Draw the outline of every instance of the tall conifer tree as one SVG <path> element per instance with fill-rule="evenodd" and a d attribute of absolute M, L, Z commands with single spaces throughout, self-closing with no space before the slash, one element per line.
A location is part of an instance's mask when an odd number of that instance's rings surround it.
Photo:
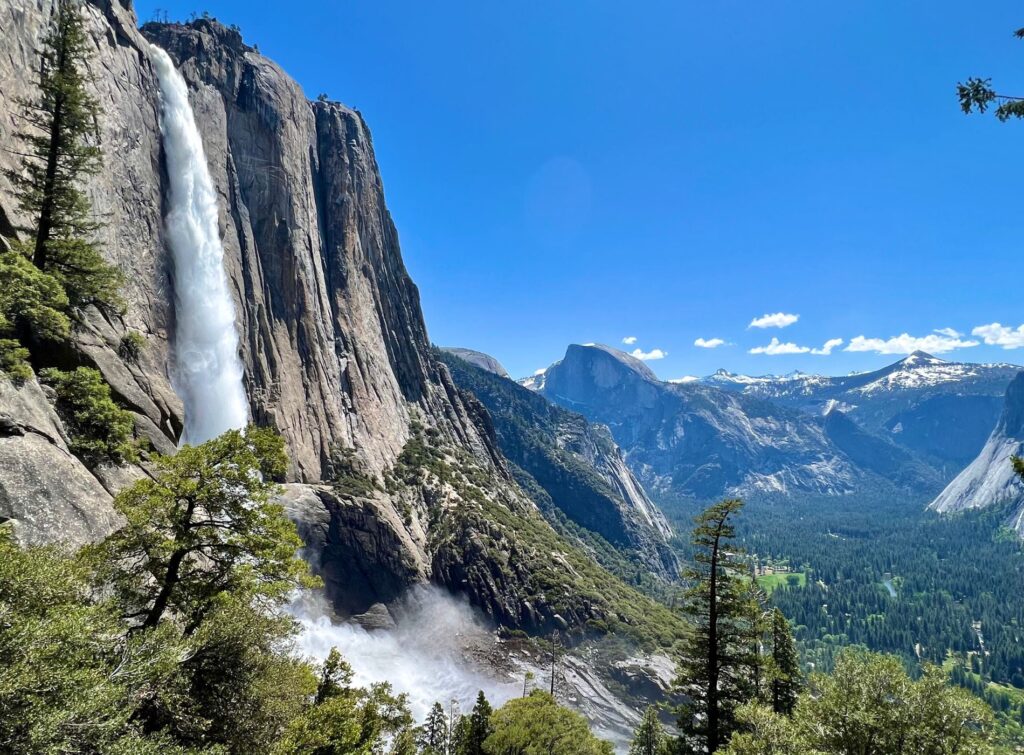
<path fill-rule="evenodd" d="M 88 197 L 81 188 L 81 179 L 100 170 L 101 152 L 96 140 L 98 102 L 87 90 L 90 39 L 85 30 L 81 4 L 78 0 L 57 0 L 50 27 L 42 42 L 37 96 L 19 100 L 24 122 L 19 136 L 24 148 L 20 169 L 6 172 L 18 196 L 19 205 L 29 225 L 22 229 L 32 240 L 19 246 L 38 269 L 53 276 L 62 285 L 73 307 L 95 304 L 114 306 L 118 303 L 119 273 L 105 261 L 91 238 L 97 229 Z"/>
<path fill-rule="evenodd" d="M 751 669 L 756 662 L 752 638 L 756 629 L 751 608 L 750 589 L 744 578 L 747 569 L 733 540 L 735 535 L 732 521 L 743 506 L 742 500 L 731 499 L 714 504 L 697 517 L 691 541 L 694 549 L 694 562 L 686 574 L 692 585 L 687 594 L 686 611 L 694 627 L 685 649 L 677 684 L 692 702 L 681 710 L 679 725 L 684 745 L 691 751 L 712 753 L 726 742 L 735 728 L 735 709 L 755 695 Z"/>

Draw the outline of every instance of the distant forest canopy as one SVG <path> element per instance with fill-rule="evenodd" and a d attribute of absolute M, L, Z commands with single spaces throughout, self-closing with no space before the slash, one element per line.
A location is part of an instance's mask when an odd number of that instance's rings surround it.
<path fill-rule="evenodd" d="M 874 496 L 761 498 L 750 501 L 737 525 L 737 538 L 760 568 L 762 584 L 773 585 L 769 599 L 791 619 L 805 668 L 832 669 L 836 654 L 849 645 L 861 645 L 875 651 L 897 654 L 915 674 L 922 660 L 944 666 L 953 680 L 984 698 L 1008 720 L 1024 721 L 1024 645 L 1020 638 L 1024 620 L 1021 586 L 1024 582 L 1024 552 L 1018 536 L 1003 527 L 1013 505 L 942 516 L 924 509 L 925 501 L 901 499 L 882 493 Z M 664 507 L 677 530 L 685 528 L 698 504 L 675 502 Z M 686 554 L 685 543 L 674 543 Z"/>

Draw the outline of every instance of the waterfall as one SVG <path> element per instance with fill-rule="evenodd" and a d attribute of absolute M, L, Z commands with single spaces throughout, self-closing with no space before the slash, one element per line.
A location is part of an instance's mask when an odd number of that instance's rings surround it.
<path fill-rule="evenodd" d="M 159 80 L 161 108 L 160 126 L 170 185 L 169 210 L 164 221 L 173 257 L 176 318 L 174 388 L 183 400 L 185 412 L 184 443 L 197 444 L 217 436 L 229 429 L 245 427 L 248 419 L 248 405 L 242 382 L 243 368 L 238 353 L 239 340 L 235 320 L 235 311 L 223 265 L 224 251 L 219 235 L 217 198 L 207 166 L 202 141 L 188 97 L 186 83 L 167 53 L 153 44 L 151 54 Z"/>

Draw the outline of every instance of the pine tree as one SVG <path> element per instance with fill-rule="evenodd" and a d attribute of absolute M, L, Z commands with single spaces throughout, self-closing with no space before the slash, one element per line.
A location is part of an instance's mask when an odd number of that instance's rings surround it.
<path fill-rule="evenodd" d="M 19 207 L 32 225 L 22 229 L 33 238 L 31 243 L 18 246 L 39 270 L 51 275 L 63 286 L 72 306 L 79 307 L 94 303 L 109 306 L 118 305 L 119 273 L 106 262 L 90 238 L 99 226 L 93 219 L 89 199 L 79 186 L 81 179 L 98 171 L 101 163 L 101 150 L 94 142 L 99 104 L 86 90 L 90 40 L 86 34 L 79 0 L 58 0 L 49 30 L 42 42 L 38 94 L 36 98 L 19 100 L 26 127 L 18 134 L 25 148 L 19 170 L 6 172 L 18 196 Z"/>
<path fill-rule="evenodd" d="M 666 737 L 655 706 L 648 706 L 634 734 L 628 755 L 666 755 L 667 751 Z"/>
<path fill-rule="evenodd" d="M 772 642 L 771 685 L 772 708 L 775 713 L 790 715 L 795 705 L 802 684 L 797 651 L 788 620 L 779 608 L 775 608 L 772 615 L 771 644 Z"/>
<path fill-rule="evenodd" d="M 713 752 L 727 742 L 735 726 L 734 714 L 736 707 L 750 700 L 755 694 L 751 672 L 754 657 L 752 637 L 755 631 L 748 585 L 744 579 L 746 567 L 732 541 L 734 537 L 733 519 L 743 506 L 742 500 L 731 499 L 714 504 L 697 517 L 691 541 L 694 548 L 694 564 L 686 573 L 692 586 L 687 593 L 686 611 L 695 627 L 685 647 L 677 684 L 692 702 L 680 711 L 679 726 L 686 747 L 698 752 Z"/>
<path fill-rule="evenodd" d="M 492 708 L 483 691 L 479 691 L 475 704 L 469 717 L 469 726 L 463 755 L 484 755 L 483 743 L 492 732 L 491 721 Z"/>
<path fill-rule="evenodd" d="M 430 711 L 422 729 L 420 743 L 421 750 L 424 755 L 446 755 L 448 751 L 448 719 L 440 702 L 435 702 Z"/>

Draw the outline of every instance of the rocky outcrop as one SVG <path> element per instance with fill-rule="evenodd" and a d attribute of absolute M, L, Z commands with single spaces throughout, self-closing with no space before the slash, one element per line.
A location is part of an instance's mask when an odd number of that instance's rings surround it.
<path fill-rule="evenodd" d="M 452 355 L 474 366 L 492 373 L 500 377 L 506 378 L 510 378 L 509 373 L 497 359 L 485 353 L 470 349 L 459 347 L 440 347 L 441 351 Z"/>
<path fill-rule="evenodd" d="M 12 525 L 16 539 L 26 544 L 38 544 L 59 540 L 75 546 L 101 538 L 113 530 L 120 522 L 112 507 L 112 498 L 97 477 L 70 452 L 64 428 L 39 384 L 32 379 L 20 387 L 5 379 L 0 379 L 0 522 Z"/>
<path fill-rule="evenodd" d="M 986 508 L 994 505 L 1013 504 L 1014 509 L 1008 524 L 1024 537 L 1024 485 L 1014 471 L 1012 458 L 1024 454 L 1024 371 L 1012 381 L 1007 389 L 1002 413 L 998 422 L 981 452 L 930 504 L 929 508 L 940 513 L 952 513 L 975 508 Z"/>

